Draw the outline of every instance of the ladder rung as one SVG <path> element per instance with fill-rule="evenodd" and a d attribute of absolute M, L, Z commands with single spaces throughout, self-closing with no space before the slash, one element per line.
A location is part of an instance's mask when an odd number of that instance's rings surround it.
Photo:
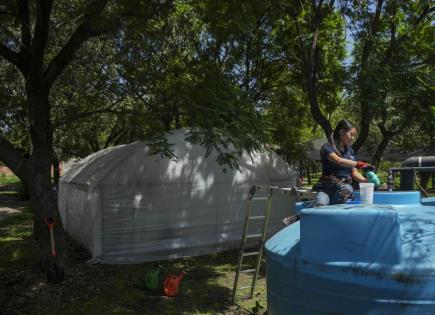
<path fill-rule="evenodd" d="M 265 216 L 250 216 L 252 217 L 248 217 L 248 219 L 253 220 L 264 219 L 267 217 Z"/>
<path fill-rule="evenodd" d="M 257 187 L 256 185 L 256 190 L 259 191 L 270 191 L 272 189 L 276 189 L 280 187 L 276 185 L 268 186 L 262 186 L 258 185 Z"/>
<path fill-rule="evenodd" d="M 261 252 L 257 251 L 255 252 L 243 253 L 242 256 L 244 257 L 257 255 Z"/>
<path fill-rule="evenodd" d="M 270 198 L 268 197 L 255 197 L 250 200 L 256 200 L 254 201 L 261 200 L 267 200 Z"/>
<path fill-rule="evenodd" d="M 252 288 L 252 285 L 248 285 L 248 286 L 239 287 L 240 290 L 247 289 L 248 288 Z"/>
<path fill-rule="evenodd" d="M 246 235 L 246 238 L 258 238 L 264 236 L 261 234 L 254 234 L 250 235 Z"/>
<path fill-rule="evenodd" d="M 242 273 L 247 273 L 254 272 L 257 270 L 255 269 L 248 269 L 244 270 L 239 271 Z"/>

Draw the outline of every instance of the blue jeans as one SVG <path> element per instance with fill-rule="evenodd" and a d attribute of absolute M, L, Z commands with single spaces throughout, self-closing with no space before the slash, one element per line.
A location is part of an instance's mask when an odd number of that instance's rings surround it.
<path fill-rule="evenodd" d="M 313 205 L 315 207 L 323 206 L 328 205 L 339 204 L 344 203 L 348 199 L 352 197 L 353 189 L 350 184 L 342 183 L 333 183 L 327 184 L 323 183 L 322 189 L 318 191 Z"/>

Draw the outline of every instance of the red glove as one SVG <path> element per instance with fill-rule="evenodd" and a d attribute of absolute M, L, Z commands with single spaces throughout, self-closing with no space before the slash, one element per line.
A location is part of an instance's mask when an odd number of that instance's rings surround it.
<path fill-rule="evenodd" d="M 361 161 L 357 161 L 356 168 L 359 168 L 360 169 L 368 167 L 369 165 L 368 163 Z"/>

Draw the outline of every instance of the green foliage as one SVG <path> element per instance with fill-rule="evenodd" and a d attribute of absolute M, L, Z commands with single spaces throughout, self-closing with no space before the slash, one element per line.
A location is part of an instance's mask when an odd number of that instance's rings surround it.
<path fill-rule="evenodd" d="M 386 148 L 379 145 L 382 140 L 397 145 L 401 137 L 407 138 L 418 125 L 432 125 L 433 117 L 428 117 L 432 92 L 427 88 L 433 79 L 429 57 L 433 52 L 432 41 L 429 37 L 431 26 L 428 1 L 423 1 L 418 4 L 411 1 L 398 2 L 394 1 L 386 1 L 380 9 L 379 19 L 376 23 L 375 13 L 376 1 L 369 1 L 355 4 L 346 8 L 345 12 L 350 21 L 350 26 L 354 39 L 353 64 L 349 69 L 352 75 L 349 87 L 350 91 L 351 109 L 359 116 L 366 108 L 369 114 L 366 118 L 375 129 L 371 128 L 370 135 L 364 147 L 381 155 Z M 426 146 L 424 141 L 417 140 L 419 146 Z M 364 64 L 364 57 L 368 58 Z"/>
<path fill-rule="evenodd" d="M 81 157 L 108 146 L 140 140 L 148 141 L 155 152 L 170 155 L 170 145 L 163 140 L 163 132 L 182 127 L 190 129 L 192 133 L 190 140 L 205 145 L 209 153 L 213 148 L 219 152 L 219 162 L 235 167 L 237 158 L 241 151 L 258 149 L 266 140 L 266 133 L 261 115 L 250 95 L 237 84 L 234 74 L 223 69 L 220 63 L 207 55 L 210 48 L 202 42 L 209 26 L 206 22 L 199 20 L 199 7 L 185 3 L 178 3 L 169 14 L 159 19 L 152 19 L 140 25 L 131 20 L 114 38 L 95 39 L 87 43 L 79 52 L 75 61 L 58 81 L 56 94 L 52 93 L 52 102 L 58 104 L 53 108 L 56 130 L 55 136 L 58 155 L 63 159 L 75 156 Z"/>
<path fill-rule="evenodd" d="M 139 140 L 147 141 L 154 151 L 171 157 L 171 145 L 164 140 L 164 132 L 180 128 L 191 129 L 190 141 L 205 145 L 208 153 L 217 149 L 220 162 L 235 167 L 237 158 L 242 150 L 260 150 L 266 142 L 290 161 L 304 158 L 304 143 L 323 136 L 312 116 L 312 106 L 307 85 L 307 60 L 315 59 L 313 78 L 320 112 L 332 126 L 342 118 L 360 121 L 362 99 L 369 103 L 371 129 L 365 148 L 374 154 L 384 136 L 391 131 L 394 145 L 406 148 L 416 148 L 422 145 L 433 146 L 435 109 L 431 103 L 434 87 L 431 62 L 433 54 L 433 32 L 429 17 L 419 19 L 429 3 L 384 1 L 377 31 L 370 35 L 376 1 L 342 2 L 329 6 L 325 3 L 319 8 L 312 4 L 298 5 L 290 1 L 203 1 L 151 2 L 138 4 L 134 1 L 118 1 L 108 4 L 97 24 L 104 28 L 111 24 L 104 35 L 86 41 L 76 53 L 72 61 L 55 83 L 50 94 L 50 116 L 54 131 L 55 154 L 64 161 L 72 157 L 83 157 L 107 147 Z M 24 81 L 15 68 L 0 59 L 0 103 L 0 129 L 3 135 L 26 154 L 31 153 Z M 59 1 L 54 4 L 48 44 L 45 58 L 47 62 L 57 54 L 78 24 L 80 15 L 88 4 L 84 1 Z M 21 29 L 9 17 L 1 15 L 2 42 L 11 37 L 10 49 L 18 48 Z M 367 65 L 362 65 L 362 54 L 368 39 L 371 43 Z M 322 17 L 316 36 L 316 14 Z M 314 43 L 317 47 L 312 57 L 309 52 Z M 353 44 L 352 51 L 347 45 L 350 39 Z"/>

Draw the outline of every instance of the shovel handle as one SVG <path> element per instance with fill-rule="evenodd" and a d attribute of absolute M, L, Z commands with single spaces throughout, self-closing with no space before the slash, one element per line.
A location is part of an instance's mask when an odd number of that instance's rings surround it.
<path fill-rule="evenodd" d="M 55 244 L 54 239 L 54 233 L 52 228 L 50 229 L 50 233 L 51 249 L 51 254 L 52 256 L 56 256 Z"/>
<path fill-rule="evenodd" d="M 48 227 L 49 229 L 50 236 L 51 250 L 51 254 L 52 256 L 56 256 L 55 244 L 54 239 L 54 232 L 53 230 L 56 223 L 56 222 L 55 218 L 45 218 L 44 221 Z"/>

